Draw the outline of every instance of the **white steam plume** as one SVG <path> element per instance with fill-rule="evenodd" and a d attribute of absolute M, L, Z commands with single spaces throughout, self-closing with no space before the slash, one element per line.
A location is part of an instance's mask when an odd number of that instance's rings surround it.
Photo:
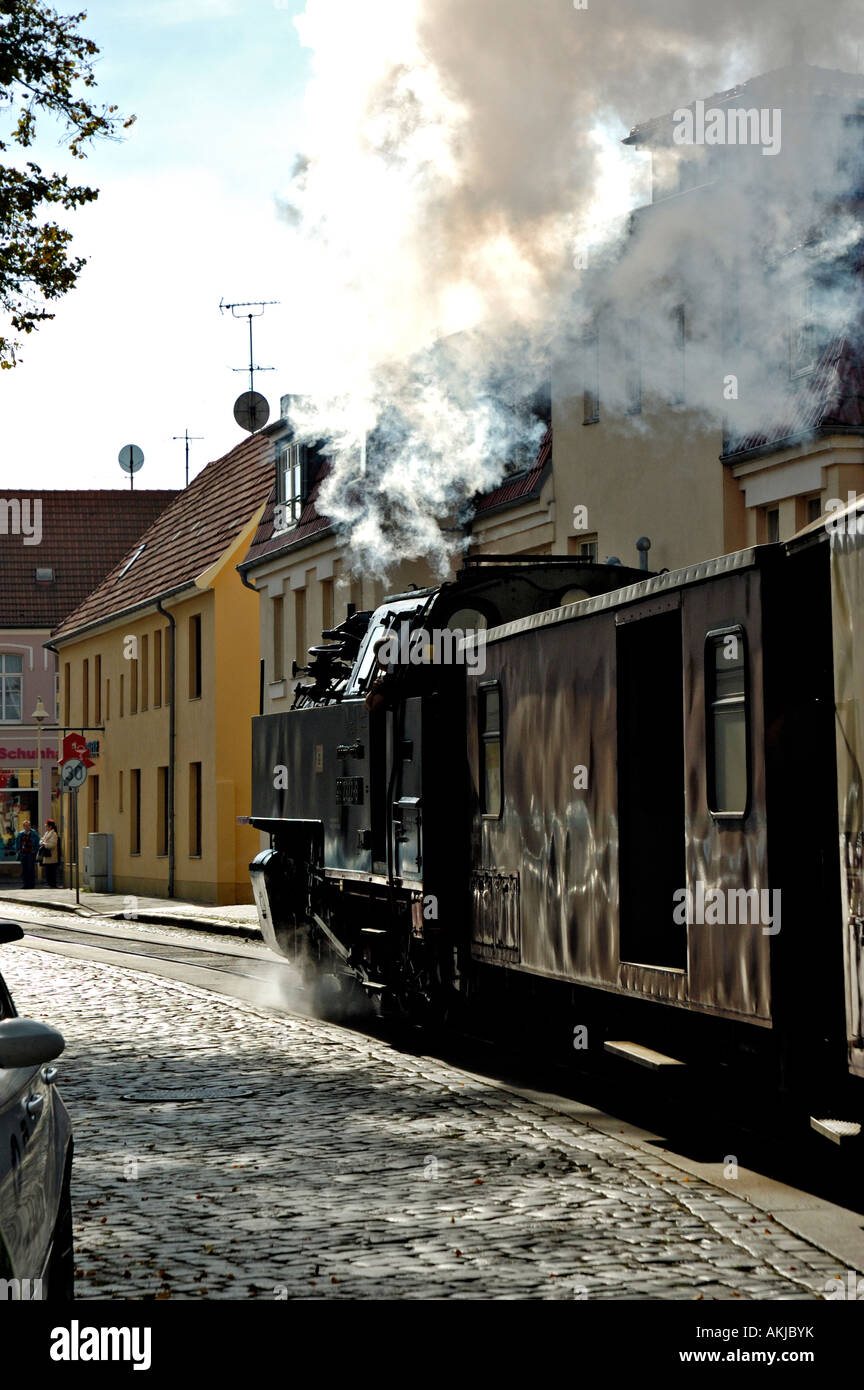
<path fill-rule="evenodd" d="M 624 212 L 635 190 L 645 202 L 645 161 L 619 146 L 631 126 L 784 64 L 847 65 L 862 12 L 861 0 L 834 0 L 828 10 L 805 0 L 609 0 L 580 9 L 565 0 L 310 0 L 296 27 L 312 54 L 305 147 L 282 205 L 292 229 L 290 295 L 302 348 L 304 409 L 293 420 L 302 436 L 325 439 L 334 464 L 319 506 L 348 532 L 356 563 L 385 571 L 403 556 L 423 555 L 443 567 L 449 556 L 440 525 L 476 492 L 494 485 L 512 454 L 534 447 L 545 426 L 511 407 L 541 386 L 553 361 L 569 363 L 571 389 L 580 389 L 574 342 L 599 310 L 605 339 L 602 396 L 611 408 L 627 404 L 634 319 L 640 322 L 643 391 L 665 393 L 677 370 L 676 305 L 687 310 L 687 403 L 718 421 L 729 411 L 718 384 L 728 370 L 749 384 L 736 406 L 734 428 L 745 432 L 784 416 L 784 385 L 768 363 L 782 354 L 789 326 L 785 283 L 801 277 L 801 263 L 825 264 L 828 254 L 849 255 L 858 233 L 853 220 L 841 217 L 825 232 L 821 200 L 840 196 L 850 175 L 835 172 L 839 127 L 813 124 L 813 80 L 765 101 L 789 111 L 787 143 L 797 137 L 796 158 L 765 159 L 758 150 L 725 150 L 728 191 L 709 214 L 697 198 L 675 200 L 655 216 L 638 216 L 630 234 Z M 815 285 L 817 330 L 833 334 L 851 323 L 857 308 L 842 277 L 821 275 Z M 740 322 L 719 355 L 732 275 L 738 287 Z M 573 246 L 588 249 L 588 271 L 573 271 Z M 840 101 L 850 110 L 858 84 L 851 78 Z M 649 411 L 632 426 L 648 428 Z"/>

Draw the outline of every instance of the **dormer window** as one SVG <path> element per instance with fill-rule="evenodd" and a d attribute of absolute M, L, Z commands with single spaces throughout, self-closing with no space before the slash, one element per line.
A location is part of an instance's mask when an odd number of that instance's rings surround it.
<path fill-rule="evenodd" d="M 274 512 L 274 531 L 286 530 L 298 522 L 305 502 L 306 488 L 306 449 L 304 445 L 291 442 L 287 442 L 280 446 L 277 456 L 277 497 Z"/>
<path fill-rule="evenodd" d="M 35 572 L 35 579 L 37 583 L 49 583 L 54 581 L 55 577 L 55 572 L 53 568 L 49 567 L 36 567 Z"/>

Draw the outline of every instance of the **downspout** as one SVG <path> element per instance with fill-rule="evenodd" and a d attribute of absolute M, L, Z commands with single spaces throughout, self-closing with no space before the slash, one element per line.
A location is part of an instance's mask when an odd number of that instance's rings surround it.
<path fill-rule="evenodd" d="M 259 661 L 259 716 L 263 716 L 264 712 L 265 663 L 264 658 Z M 242 568 L 238 566 L 237 571 L 243 585 L 260 597 L 260 591 L 255 584 L 250 581 Z"/>
<path fill-rule="evenodd" d="M 170 633 L 168 658 L 169 668 L 169 731 L 168 792 L 168 822 L 167 826 L 168 870 L 168 898 L 174 898 L 175 894 L 175 747 L 176 725 L 175 674 L 176 621 L 171 613 L 164 608 L 162 599 L 156 601 L 156 609 L 168 620 Z"/>

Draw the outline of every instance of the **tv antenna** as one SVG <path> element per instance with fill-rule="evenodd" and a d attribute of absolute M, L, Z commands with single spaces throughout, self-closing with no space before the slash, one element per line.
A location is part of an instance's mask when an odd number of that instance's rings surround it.
<path fill-rule="evenodd" d="M 204 437 L 196 436 L 189 436 L 187 427 L 183 436 L 176 436 L 172 437 L 172 441 L 185 440 L 185 485 L 188 489 L 189 483 L 189 444 L 193 441 L 200 441 Z"/>
<path fill-rule="evenodd" d="M 250 379 L 249 391 L 254 392 L 254 376 L 255 372 L 276 370 L 272 367 L 262 367 L 254 364 L 253 343 L 253 319 L 263 316 L 266 307 L 280 303 L 280 301 L 263 301 L 241 302 L 226 304 L 220 300 L 219 313 L 230 310 L 234 318 L 247 318 L 248 322 L 249 342 L 249 368 L 232 368 L 234 372 L 248 370 Z M 249 312 L 242 313 L 237 310 L 245 310 Z"/>
<path fill-rule="evenodd" d="M 130 475 L 130 490 L 134 490 L 134 475 L 144 464 L 144 454 L 140 447 L 134 444 L 128 444 L 120 449 L 118 456 L 119 466 Z"/>

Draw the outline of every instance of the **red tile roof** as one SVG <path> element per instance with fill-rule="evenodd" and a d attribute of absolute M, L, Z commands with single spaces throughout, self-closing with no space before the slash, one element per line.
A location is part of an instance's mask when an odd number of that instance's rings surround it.
<path fill-rule="evenodd" d="M 248 437 L 226 455 L 204 467 L 186 490 L 182 491 L 92 593 L 65 620 L 54 635 L 55 639 L 68 638 L 71 634 L 147 604 L 186 587 L 221 556 L 264 503 L 274 484 L 274 448 L 272 436 L 278 425 Z"/>
<path fill-rule="evenodd" d="M 23 535 L 0 534 L 0 627 L 53 628 L 72 612 L 115 565 L 178 493 L 174 490 L 125 489 L 99 490 L 3 490 L 0 502 L 29 503 L 29 531 L 36 521 L 35 501 L 41 502 L 41 542 L 25 545 Z M 48 582 L 36 580 L 36 568 L 53 570 L 54 578 Z M 4 525 L 9 511 L 3 510 Z"/>
<path fill-rule="evenodd" d="M 541 443 L 535 461 L 530 469 L 506 480 L 496 488 L 475 498 L 475 515 L 481 515 L 503 506 L 521 501 L 526 501 L 538 495 L 541 489 L 551 465 L 552 447 L 552 429 L 550 425 Z"/>
<path fill-rule="evenodd" d="M 724 462 L 738 460 L 749 453 L 782 446 L 813 433 L 829 433 L 834 429 L 864 431 L 864 378 L 861 353 L 844 337 L 834 341 L 824 350 L 813 371 L 799 378 L 790 392 L 788 413 L 785 419 L 768 424 L 761 429 L 743 436 L 730 435 L 725 442 L 723 454 Z"/>
<path fill-rule="evenodd" d="M 270 556 L 298 545 L 327 530 L 331 524 L 329 519 L 317 513 L 316 502 L 320 488 L 330 469 L 330 462 L 325 459 L 296 525 L 287 531 L 273 534 L 273 510 L 276 499 L 275 482 L 269 497 L 264 516 L 240 568 L 245 571 Z M 474 500 L 474 513 L 478 514 L 519 501 L 527 500 L 538 494 L 551 466 L 552 433 L 551 425 L 547 430 L 532 468 L 509 479 L 488 493 L 478 495 Z"/>

